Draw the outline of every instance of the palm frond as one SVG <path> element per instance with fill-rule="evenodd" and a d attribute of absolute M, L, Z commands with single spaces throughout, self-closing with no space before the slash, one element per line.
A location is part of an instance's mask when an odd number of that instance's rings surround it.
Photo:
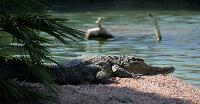
<path fill-rule="evenodd" d="M 18 59 L 9 56 L 8 54 L 8 58 L 5 54 L 6 53 L 0 54 L 0 67 L 1 65 L 0 74 L 0 104 L 1 102 L 1 98 L 18 99 L 18 100 L 22 99 L 37 98 L 50 98 L 45 93 L 38 92 L 15 83 L 12 83 L 8 80 L 14 76 L 20 76 L 25 82 L 29 78 L 33 78 L 43 84 L 51 91 L 55 94 L 57 90 L 54 85 L 53 80 L 51 76 L 47 71 L 44 66 L 43 62 L 52 62 L 62 66 L 50 57 L 50 53 L 49 49 L 42 44 L 48 43 L 52 43 L 51 40 L 38 33 L 42 32 L 46 32 L 49 36 L 53 37 L 62 43 L 70 47 L 74 44 L 78 44 L 77 40 L 83 39 L 84 32 L 78 30 L 58 23 L 54 20 L 50 18 L 46 15 L 42 15 L 37 13 L 29 13 L 34 11 L 34 10 L 38 11 L 43 11 L 46 6 L 50 4 L 45 0 L 4 0 L 0 2 L 0 28 L 1 32 L 5 32 L 11 34 L 16 41 L 20 44 L 19 49 L 21 53 L 21 57 Z M 21 10 L 27 10 L 27 13 L 21 12 Z M 12 64 L 8 66 L 8 62 Z M 11 66 L 15 64 L 17 66 Z"/>
<path fill-rule="evenodd" d="M 23 62 L 30 62 L 29 66 L 23 69 L 24 75 L 27 76 L 31 75 L 35 77 L 36 79 L 37 80 L 44 84 L 49 89 L 54 92 L 56 92 L 56 90 L 54 86 L 53 81 L 49 73 L 46 71 L 43 62 L 48 61 L 55 63 L 59 65 L 58 63 L 49 57 L 50 56 L 51 56 L 48 48 L 42 45 L 42 44 L 47 43 L 51 43 L 51 40 L 42 36 L 43 35 L 39 34 L 40 31 L 48 33 L 50 36 L 54 37 L 62 43 L 67 45 L 70 46 L 75 43 L 76 44 L 78 40 L 82 39 L 82 34 L 83 36 L 84 32 L 68 27 L 64 26 L 61 24 L 59 24 L 45 16 L 38 16 L 35 14 L 30 14 L 28 13 L 22 16 L 18 16 L 2 15 L 0 17 L 0 28 L 1 28 L 6 32 L 12 35 L 16 39 L 18 43 L 22 44 L 19 49 L 21 50 L 22 57 L 19 59 Z M 19 88 L 10 84 L 8 81 L 1 77 L 0 80 L 0 88 L 8 87 L 7 88 L 9 89 L 5 89 L 9 92 L 9 91 L 14 92 L 10 95 L 8 94 L 7 96 L 11 96 L 11 95 L 16 98 L 20 97 L 21 98 L 25 97 L 27 94 L 27 96 L 31 96 L 31 95 L 27 93 L 30 92 L 28 88 L 23 94 L 23 91 Z M 8 73 L 11 74 L 9 71 L 14 69 L 10 68 L 12 69 L 7 68 Z M 2 76 L 5 73 L 1 73 Z M 4 95 L 4 92 L 0 92 L 1 94 L 3 93 Z M 33 94 L 32 92 L 33 96 L 37 93 Z M 25 55 L 27 56 L 22 56 Z"/>
<path fill-rule="evenodd" d="M 6 17 L 2 19 L 5 22 L 2 22 L 2 26 L 5 31 L 13 35 L 17 39 L 19 43 L 24 44 L 24 47 L 29 54 L 34 63 L 35 62 L 41 63 L 41 62 L 37 60 L 46 59 L 45 55 L 48 55 L 49 52 L 47 48 L 41 45 L 41 44 L 45 43 L 49 43 L 51 42 L 47 39 L 37 34 L 38 32 L 36 31 L 41 31 L 45 32 L 59 40 L 60 42 L 69 46 L 72 46 L 69 44 L 74 43 L 78 42 L 76 40 L 78 39 L 82 39 L 84 32 L 68 27 L 65 27 L 60 24 L 55 23 L 57 22 L 51 21 L 49 19 L 42 16 L 38 16 L 31 14 L 27 14 L 23 16 L 19 16 L 15 17 L 16 16 L 10 17 Z"/>
<path fill-rule="evenodd" d="M 7 102 L 9 102 L 9 100 L 21 100 L 19 101 L 26 99 L 45 99 L 52 98 L 54 94 L 56 94 L 57 89 L 54 88 L 56 88 L 52 82 L 51 76 L 46 72 L 45 68 L 42 69 L 42 66 L 36 66 L 27 62 L 23 61 L 19 59 L 10 57 L 5 55 L 0 55 L 0 68 L 1 66 L 0 73 L 0 96 L 1 100 L 2 98 Z M 46 93 L 46 94 L 23 85 L 22 83 L 16 83 L 16 81 L 12 81 L 12 78 L 16 78 L 14 77 L 21 78 L 21 80 L 29 80 L 29 78 L 32 78 L 32 81 L 34 77 L 36 81 L 37 80 L 41 82 L 45 85 L 46 85 L 49 90 L 54 92 L 51 94 Z"/>
<path fill-rule="evenodd" d="M 65 26 L 61 25 L 63 24 L 56 23 L 56 21 L 50 18 L 48 18 L 48 15 L 38 15 L 40 16 L 33 14 L 35 13 L 26 13 L 26 14 L 20 17 L 19 16 L 17 20 L 19 23 L 23 23 L 20 25 L 25 26 L 30 27 L 30 28 L 45 32 L 52 36 L 56 37 L 58 39 L 63 43 L 66 44 L 70 44 L 66 41 L 71 40 L 73 40 L 74 41 L 78 39 L 81 39 L 84 34 L 84 32 L 79 30 L 75 29 Z"/>

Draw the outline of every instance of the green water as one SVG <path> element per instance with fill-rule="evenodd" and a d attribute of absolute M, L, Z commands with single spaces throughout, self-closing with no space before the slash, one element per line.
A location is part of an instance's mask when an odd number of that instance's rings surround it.
<path fill-rule="evenodd" d="M 81 45 L 71 49 L 64 47 L 60 47 L 56 46 L 60 43 L 55 43 L 57 45 L 49 46 L 52 51 L 53 56 L 59 60 L 66 60 L 66 59 L 82 55 L 133 55 L 137 57 L 143 58 L 148 64 L 158 66 L 173 66 L 177 69 L 172 75 L 182 79 L 188 83 L 192 84 L 200 89 L 200 24 L 200 12 L 194 11 L 150 11 L 157 17 L 161 32 L 162 36 L 162 41 L 157 43 L 154 33 L 153 26 L 151 20 L 148 16 L 149 11 L 99 11 L 97 12 L 87 12 L 65 13 L 50 13 L 55 17 L 66 19 L 66 21 L 61 21 L 68 26 L 76 27 L 81 30 L 86 31 L 88 28 L 95 27 L 95 22 L 97 19 L 97 17 L 102 17 L 103 24 L 105 28 L 113 34 L 115 38 L 104 41 L 94 41 L 96 40 L 80 41 Z"/>

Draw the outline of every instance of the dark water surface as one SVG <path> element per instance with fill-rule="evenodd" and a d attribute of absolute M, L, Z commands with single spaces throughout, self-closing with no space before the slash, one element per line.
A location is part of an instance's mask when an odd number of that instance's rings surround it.
<path fill-rule="evenodd" d="M 200 12 L 194 11 L 150 11 L 157 17 L 160 28 L 162 36 L 162 40 L 159 44 L 156 40 L 151 20 L 148 16 L 149 11 L 106 11 L 104 12 L 101 11 L 97 12 L 87 12 L 65 13 L 51 13 L 56 17 L 60 17 L 67 20 L 63 22 L 65 24 L 69 26 L 75 27 L 84 31 L 86 31 L 88 28 L 95 27 L 95 22 L 98 17 L 102 17 L 103 26 L 108 29 L 115 37 L 106 41 L 99 41 L 91 40 L 79 42 L 83 44 L 79 45 L 73 49 L 63 47 L 61 48 L 56 45 L 50 47 L 54 56 L 60 60 L 66 60 L 66 59 L 82 55 L 133 55 L 137 57 L 143 58 L 148 64 L 158 66 L 175 66 L 176 70 L 173 75 L 182 79 L 188 83 L 192 84 L 200 89 L 200 24 Z"/>

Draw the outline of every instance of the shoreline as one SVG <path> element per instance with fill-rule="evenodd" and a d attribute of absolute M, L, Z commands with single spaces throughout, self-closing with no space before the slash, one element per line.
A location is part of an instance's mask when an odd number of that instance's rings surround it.
<path fill-rule="evenodd" d="M 58 91 L 59 89 L 58 94 L 55 99 L 52 102 L 46 101 L 42 103 L 63 104 L 106 104 L 104 103 L 113 104 L 117 104 L 121 103 L 126 104 L 175 104 L 200 104 L 200 90 L 178 78 L 174 77 L 170 75 L 165 76 L 161 75 L 154 75 L 152 76 L 142 76 L 142 77 L 138 79 L 113 77 L 108 80 L 107 80 L 102 84 L 93 84 L 63 85 L 57 85 Z M 39 84 L 31 83 L 30 85 L 35 87 L 38 88 L 44 88 Z"/>
<path fill-rule="evenodd" d="M 58 96 L 58 100 L 60 104 L 69 103 L 78 103 L 78 104 L 83 102 L 89 104 L 95 103 L 97 104 L 112 103 L 110 104 L 119 103 L 124 103 L 155 104 L 164 104 L 162 103 L 169 104 L 173 104 L 177 103 L 186 104 L 199 104 L 200 102 L 200 90 L 191 85 L 186 83 L 182 80 L 171 76 L 156 75 L 154 76 L 144 76 L 140 79 L 122 78 L 113 78 L 109 79 L 113 82 L 106 84 L 92 84 L 70 85 L 65 85 L 59 86 L 61 90 Z"/>

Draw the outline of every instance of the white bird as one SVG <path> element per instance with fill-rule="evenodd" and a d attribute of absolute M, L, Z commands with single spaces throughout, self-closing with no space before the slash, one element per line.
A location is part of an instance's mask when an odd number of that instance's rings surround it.
<path fill-rule="evenodd" d="M 149 13 L 149 15 L 152 19 L 153 25 L 154 23 L 154 28 L 156 35 L 156 37 L 158 41 L 161 41 L 162 37 L 161 36 L 160 30 L 156 19 L 155 19 L 151 13 Z"/>
<path fill-rule="evenodd" d="M 85 38 L 87 39 L 89 39 L 94 38 L 92 39 L 97 38 L 105 38 L 105 39 L 109 38 L 113 38 L 113 37 L 101 24 L 101 17 L 98 17 L 97 21 L 96 22 L 97 26 L 98 27 L 89 29 L 86 31 L 86 35 Z"/>

